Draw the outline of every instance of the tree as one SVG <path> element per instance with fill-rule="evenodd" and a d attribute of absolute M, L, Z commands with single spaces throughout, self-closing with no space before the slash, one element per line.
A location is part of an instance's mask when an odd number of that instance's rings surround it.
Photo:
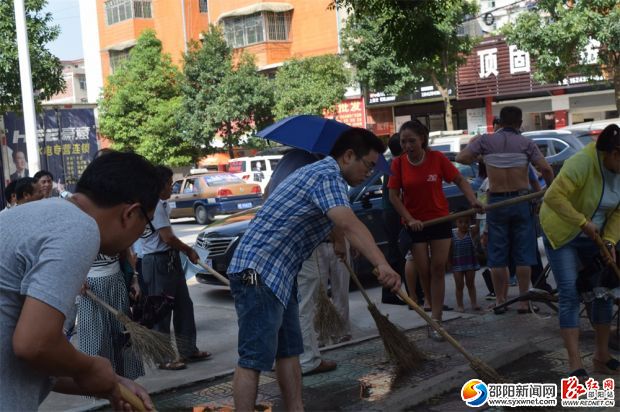
<path fill-rule="evenodd" d="M 130 51 L 128 59 L 109 76 L 99 103 L 99 128 L 101 133 L 113 141 L 113 149 L 124 150 L 133 150 L 155 163 L 166 164 L 171 166 L 186 165 L 192 162 L 199 154 L 197 147 L 183 140 L 178 128 L 178 114 L 182 109 L 182 103 L 180 86 L 181 75 L 178 69 L 172 64 L 170 56 L 162 53 L 162 45 L 152 30 L 146 30 L 140 36 L 134 48 Z"/>
<path fill-rule="evenodd" d="M 620 111 L 620 3 L 616 0 L 576 1 L 560 0 L 540 0 L 535 10 L 521 13 L 514 24 L 505 26 L 503 30 L 508 42 L 529 53 L 536 61 L 537 72 L 533 75 L 536 80 L 548 82 L 562 81 L 568 74 L 577 72 L 581 74 L 598 75 L 604 73 L 612 80 L 615 91 L 616 108 Z M 592 45 L 598 45 L 598 55 L 592 52 Z"/>
<path fill-rule="evenodd" d="M 54 94 L 64 91 L 65 87 L 60 60 L 44 47 L 59 36 L 60 30 L 57 25 L 52 25 L 52 17 L 50 13 L 41 13 L 47 0 L 26 0 L 25 5 L 27 31 L 29 43 L 33 89 L 38 92 L 37 102 L 51 98 Z M 21 111 L 22 104 L 15 20 L 13 0 L 3 0 L 0 4 L 0 112 L 9 111 Z"/>
<path fill-rule="evenodd" d="M 241 138 L 249 135 L 265 126 L 272 121 L 273 91 L 268 79 L 258 72 L 252 56 L 242 52 L 238 57 L 235 65 L 232 49 L 227 45 L 219 28 L 211 25 L 208 31 L 204 32 L 201 42 L 190 42 L 188 51 L 184 57 L 184 68 L 185 80 L 182 87 L 183 101 L 183 112 L 182 121 L 184 138 L 199 145 L 209 146 L 217 133 L 223 138 L 231 158 L 234 156 L 233 147 L 239 145 Z"/>
<path fill-rule="evenodd" d="M 476 13 L 478 9 L 474 1 L 462 0 L 404 1 L 395 0 L 335 0 L 335 4 L 348 8 L 353 14 L 345 34 L 345 53 L 348 59 L 357 69 L 357 77 L 364 86 L 374 91 L 380 91 L 373 88 L 386 87 L 391 92 L 403 92 L 410 91 L 413 84 L 419 84 L 423 81 L 431 81 L 440 93 L 444 104 L 446 126 L 448 130 L 453 130 L 452 111 L 449 92 L 454 86 L 454 80 L 458 67 L 465 62 L 465 57 L 469 54 L 477 39 L 465 34 L 459 34 L 458 29 L 462 23 Z"/>
<path fill-rule="evenodd" d="M 341 57 L 334 55 L 324 55 L 320 56 L 286 61 L 278 71 L 275 78 L 275 105 L 274 112 L 276 119 L 281 119 L 294 114 L 308 114 L 323 115 L 324 111 L 333 111 L 337 103 L 342 102 L 347 86 L 350 82 L 349 74 L 344 66 L 344 62 Z"/>

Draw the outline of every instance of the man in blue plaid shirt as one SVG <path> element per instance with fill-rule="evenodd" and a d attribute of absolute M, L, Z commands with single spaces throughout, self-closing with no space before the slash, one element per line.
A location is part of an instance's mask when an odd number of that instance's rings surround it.
<path fill-rule="evenodd" d="M 228 270 L 231 292 L 234 298 L 239 327 L 238 346 L 239 358 L 233 385 L 236 411 L 254 411 L 260 371 L 270 371 L 275 359 L 277 378 L 287 410 L 296 411 L 303 410 L 301 394 L 301 371 L 298 357 L 304 350 L 299 320 L 296 284 L 296 276 L 303 262 L 335 226 L 336 230 L 342 231 L 353 247 L 360 251 L 377 269 L 380 283 L 394 291 L 400 288 L 400 277 L 389 265 L 365 225 L 357 219 L 350 207 L 347 191 L 348 185 L 355 186 L 363 182 L 375 166 L 379 156 L 386 148 L 381 140 L 365 129 L 352 128 L 341 135 L 326 158 L 297 170 L 277 186 L 251 223 L 236 249 Z"/>

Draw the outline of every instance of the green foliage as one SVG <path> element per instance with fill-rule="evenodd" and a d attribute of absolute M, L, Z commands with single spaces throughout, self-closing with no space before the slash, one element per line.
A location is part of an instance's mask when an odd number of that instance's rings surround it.
<path fill-rule="evenodd" d="M 233 52 L 226 44 L 220 29 L 215 26 L 210 26 L 208 31 L 203 33 L 202 42 L 192 42 L 184 58 L 184 68 L 185 80 L 182 86 L 183 106 L 182 126 L 184 139 L 200 145 L 209 146 L 216 134 L 222 136 L 232 158 L 232 148 L 240 143 L 241 138 L 262 128 L 272 121 L 273 91 L 268 79 L 258 72 L 252 56 L 244 53 L 239 56 L 237 64 L 233 64 Z"/>
<path fill-rule="evenodd" d="M 348 71 L 345 69 L 343 59 L 335 55 L 325 55 L 321 56 L 289 60 L 278 70 L 275 80 L 275 105 L 274 112 L 276 119 L 281 119 L 294 114 L 309 114 L 322 115 L 325 110 L 331 111 L 343 99 L 347 86 L 350 81 Z"/>
<path fill-rule="evenodd" d="M 355 66 L 357 78 L 368 91 L 384 91 L 395 94 L 411 91 L 414 85 L 431 81 L 441 93 L 446 109 L 446 121 L 448 129 L 452 129 L 451 109 L 447 91 L 454 86 L 453 82 L 459 65 L 463 64 L 467 56 L 478 39 L 465 35 L 459 35 L 457 29 L 464 20 L 478 12 L 478 8 L 476 2 L 465 0 L 403 1 L 393 0 L 335 0 L 336 5 L 350 9 L 354 14 L 344 31 L 343 43 L 347 60 Z"/>
<path fill-rule="evenodd" d="M 60 60 L 44 47 L 59 36 L 60 30 L 58 26 L 52 24 L 53 20 L 50 13 L 41 13 L 47 0 L 27 0 L 25 3 L 27 32 L 29 43 L 33 89 L 40 92 L 36 98 L 37 102 L 51 98 L 54 94 L 64 91 L 65 87 Z M 0 5 L 0 112 L 9 111 L 21 111 L 21 92 L 17 43 L 13 0 L 1 0 Z"/>
<path fill-rule="evenodd" d="M 538 81 L 555 82 L 565 79 L 568 74 L 575 73 L 594 75 L 606 71 L 614 81 L 617 107 L 620 111 L 620 3 L 616 0 L 597 0 L 568 2 L 560 0 L 545 0 L 538 2 L 537 9 L 521 14 L 514 24 L 505 26 L 503 30 L 508 42 L 528 52 L 536 61 L 537 70 L 534 76 Z M 600 42 L 598 61 L 589 63 L 583 59 L 583 53 L 591 39 Z"/>
<path fill-rule="evenodd" d="M 143 155 L 155 163 L 177 166 L 190 164 L 200 153 L 195 146 L 183 140 L 179 132 L 178 121 L 178 114 L 181 110 L 181 73 L 172 63 L 169 55 L 162 54 L 162 45 L 152 30 L 146 30 L 140 36 L 135 47 L 130 51 L 129 58 L 108 77 L 108 82 L 103 91 L 103 95 L 99 102 L 100 115 L 99 120 L 100 132 L 113 141 L 113 148 L 120 150 L 132 150 Z"/>

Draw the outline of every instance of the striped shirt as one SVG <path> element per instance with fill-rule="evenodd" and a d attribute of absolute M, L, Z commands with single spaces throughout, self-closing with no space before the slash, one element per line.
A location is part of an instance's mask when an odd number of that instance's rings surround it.
<path fill-rule="evenodd" d="M 238 273 L 246 269 L 254 269 L 259 273 L 262 280 L 273 292 L 285 307 L 290 299 L 296 276 L 304 260 L 308 258 L 317 245 L 326 238 L 334 225 L 325 214 L 331 209 L 338 206 L 350 207 L 347 190 L 348 186 L 341 174 L 339 164 L 329 156 L 322 160 L 298 169 L 282 182 L 272 193 L 250 224 L 236 249 L 228 270 L 229 274 Z"/>

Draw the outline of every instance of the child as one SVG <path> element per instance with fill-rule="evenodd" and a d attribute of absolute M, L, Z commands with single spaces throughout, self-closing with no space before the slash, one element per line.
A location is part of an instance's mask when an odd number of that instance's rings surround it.
<path fill-rule="evenodd" d="M 472 309 L 478 311 L 481 309 L 477 302 L 475 283 L 475 273 L 480 267 L 477 261 L 475 247 L 470 232 L 470 217 L 463 217 L 456 220 L 457 229 L 453 229 L 452 246 L 452 269 L 455 281 L 456 291 L 457 311 L 464 312 L 463 291 L 466 283 Z"/>

